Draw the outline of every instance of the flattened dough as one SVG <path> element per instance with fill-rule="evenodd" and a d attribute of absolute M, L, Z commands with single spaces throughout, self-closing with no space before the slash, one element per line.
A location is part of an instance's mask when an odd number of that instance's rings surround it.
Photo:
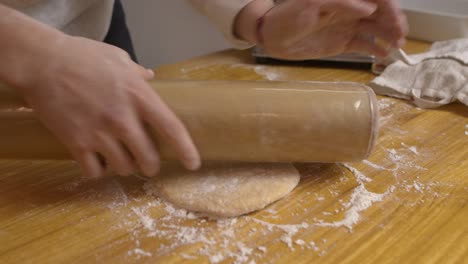
<path fill-rule="evenodd" d="M 297 185 L 300 179 L 299 173 L 292 164 L 284 163 L 204 163 L 202 169 L 194 172 L 185 170 L 178 166 L 171 165 L 163 169 L 159 176 L 153 179 L 149 183 L 155 194 L 179 207 L 216 217 L 234 217 L 261 209 L 291 192 Z"/>

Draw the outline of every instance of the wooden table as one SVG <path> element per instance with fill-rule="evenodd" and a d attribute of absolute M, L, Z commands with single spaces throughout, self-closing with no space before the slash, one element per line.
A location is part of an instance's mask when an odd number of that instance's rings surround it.
<path fill-rule="evenodd" d="M 142 187 L 144 182 L 136 178 L 107 178 L 96 182 L 80 180 L 75 164 L 68 162 L 46 161 L 0 161 L 0 263 L 262 263 L 468 263 L 468 107 L 456 104 L 433 110 L 421 110 L 406 102 L 394 99 L 379 97 L 382 126 L 374 153 L 367 161 L 345 165 L 297 164 L 303 178 L 291 195 L 262 211 L 232 220 L 217 221 L 194 218 L 192 214 L 174 208 L 146 194 Z M 257 66 L 246 51 L 225 51 L 158 68 L 155 73 L 159 79 L 211 79 L 352 81 L 366 83 L 374 76 L 366 70 L 287 66 Z M 405 49 L 410 52 L 420 52 L 427 48 L 428 44 L 410 42 Z M 356 179 L 360 172 L 371 181 L 358 183 Z"/>

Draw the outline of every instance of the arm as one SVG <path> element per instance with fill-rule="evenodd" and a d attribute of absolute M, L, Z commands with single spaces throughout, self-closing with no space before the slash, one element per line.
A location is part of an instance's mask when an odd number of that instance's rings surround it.
<path fill-rule="evenodd" d="M 207 17 L 223 34 L 228 41 L 236 48 L 241 49 L 249 48 L 253 46 L 253 43 L 246 41 L 246 39 L 242 39 L 235 34 L 234 26 L 234 22 L 237 16 L 241 10 L 254 0 L 187 0 L 198 12 Z M 266 0 L 264 1 L 272 3 L 272 0 Z"/>
<path fill-rule="evenodd" d="M 132 62 L 127 53 L 120 49 L 106 44 L 82 38 L 69 36 L 31 19 L 24 15 L 0 4 L 0 34 L 3 38 L 0 42 L 0 81 L 6 82 L 17 89 L 36 112 L 39 118 L 68 149 L 79 164 L 85 176 L 98 177 L 104 173 L 97 154 L 101 155 L 115 172 L 122 175 L 129 175 L 138 169 L 148 176 L 156 174 L 159 168 L 159 156 L 144 128 L 145 123 L 171 145 L 185 166 L 191 170 L 200 167 L 200 157 L 185 127 L 146 82 L 153 77 L 153 73 Z"/>
<path fill-rule="evenodd" d="M 33 82 L 30 79 L 31 75 L 29 71 L 37 72 L 41 70 L 41 65 L 47 62 L 37 63 L 37 61 L 41 60 L 57 48 L 64 39 L 64 34 L 59 31 L 41 24 L 22 14 L 14 10 L 0 4 L 0 36 L 2 36 L 2 41 L 0 41 L 0 56 L 1 60 L 0 67 L 0 80 L 1 80 L 23 91 L 28 86 Z"/>

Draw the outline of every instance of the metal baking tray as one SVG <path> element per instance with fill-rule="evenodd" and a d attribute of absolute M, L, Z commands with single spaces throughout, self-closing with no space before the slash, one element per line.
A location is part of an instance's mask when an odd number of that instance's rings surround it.
<path fill-rule="evenodd" d="M 356 53 L 346 53 L 348 54 L 343 54 L 335 56 L 330 57 L 326 57 L 318 59 L 317 60 L 335 61 L 346 62 L 353 62 L 368 63 L 372 63 L 374 59 L 374 57 L 368 55 Z M 258 47 L 254 47 L 252 53 L 252 55 L 259 58 L 263 57 L 264 58 L 268 57 L 263 51 L 262 49 Z"/>
<path fill-rule="evenodd" d="M 400 0 L 401 6 L 407 17 L 410 28 L 409 37 L 415 39 L 430 41 L 439 41 L 458 38 L 468 38 L 468 0 Z"/>
<path fill-rule="evenodd" d="M 257 63 L 264 64 L 283 64 L 306 65 L 311 65 L 335 67 L 344 67 L 361 68 L 370 69 L 375 60 L 374 56 L 356 53 L 350 53 L 329 57 L 325 57 L 316 59 L 304 60 L 300 61 L 294 60 L 287 60 L 272 58 L 265 54 L 263 50 L 257 46 L 252 49 L 252 55 L 256 60 Z"/>

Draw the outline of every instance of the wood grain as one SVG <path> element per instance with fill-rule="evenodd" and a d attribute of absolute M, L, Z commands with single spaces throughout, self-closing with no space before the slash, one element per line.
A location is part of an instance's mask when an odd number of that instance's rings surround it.
<path fill-rule="evenodd" d="M 465 263 L 468 259 L 468 107 L 456 103 L 436 110 L 421 110 L 406 102 L 394 99 L 379 97 L 381 117 L 381 132 L 374 152 L 367 162 L 348 164 L 370 178 L 371 182 L 364 182 L 365 190 L 378 194 L 387 193 L 382 199 L 358 212 L 359 220 L 348 228 L 322 225 L 344 219 L 348 213 L 357 208 L 348 203 L 359 186 L 355 176 L 341 164 L 296 164 L 303 177 L 299 186 L 291 195 L 264 210 L 228 223 L 188 218 L 145 193 L 142 187 L 144 182 L 137 178 L 108 178 L 97 181 L 85 181 L 78 178 L 79 172 L 73 162 L 0 160 L 0 263 L 208 263 L 223 259 L 221 263 L 290 263 Z M 286 80 L 351 81 L 366 83 L 375 76 L 366 70 L 302 66 L 257 66 L 246 51 L 224 51 L 157 68 L 156 75 L 158 79 L 177 79 L 258 80 L 263 79 Z M 411 41 L 405 49 L 411 53 L 427 50 L 428 44 Z M 288 248 L 288 238 L 292 239 Z"/>

